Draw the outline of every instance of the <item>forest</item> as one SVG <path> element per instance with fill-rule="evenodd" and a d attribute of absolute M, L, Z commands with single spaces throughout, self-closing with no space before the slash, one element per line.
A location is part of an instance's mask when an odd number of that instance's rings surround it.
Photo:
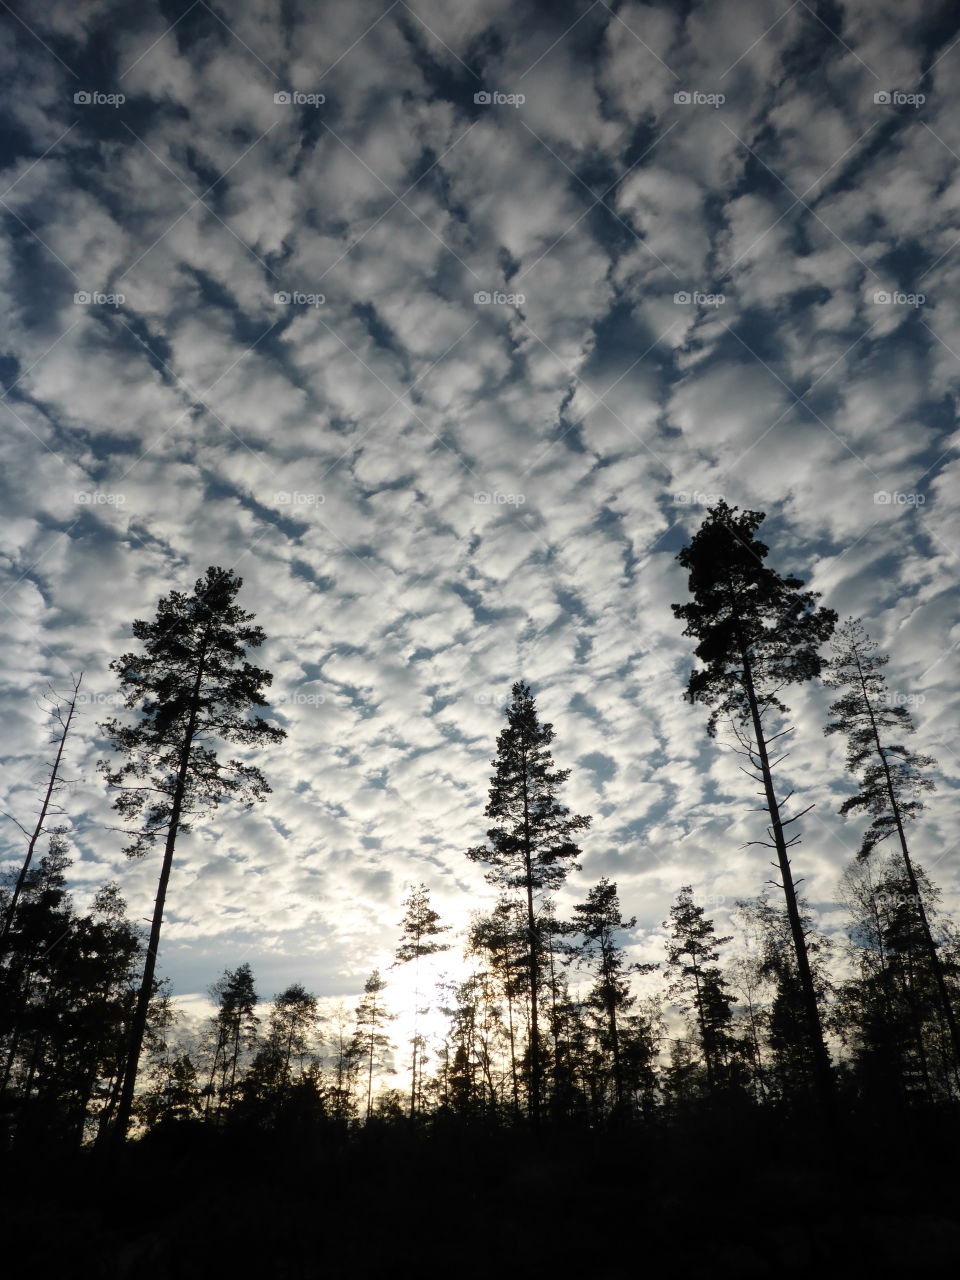
<path fill-rule="evenodd" d="M 652 1265 L 727 1267 L 741 1275 L 872 1273 L 945 1264 L 960 1247 L 956 1145 L 960 1130 L 960 933 L 910 844 L 934 789 L 935 761 L 911 748 L 911 710 L 887 688 L 884 655 L 858 620 L 825 607 L 801 579 L 776 571 L 758 534 L 765 515 L 718 502 L 678 555 L 689 593 L 672 608 L 691 651 L 686 700 L 701 709 L 710 740 L 739 754 L 745 806 L 756 808 L 756 856 L 776 882 L 737 903 L 732 934 L 720 937 L 709 903 L 678 882 L 658 962 L 630 959 L 632 916 L 614 881 L 602 876 L 564 919 L 554 898 L 578 863 L 591 818 L 564 805 L 563 731 L 540 719 L 533 684 L 517 676 L 492 753 L 485 842 L 462 851 L 485 871 L 492 904 L 474 910 L 462 942 L 463 976 L 438 984 L 428 977 L 457 940 L 421 883 L 397 905 L 396 953 L 390 966 L 370 973 L 355 1004 L 330 1012 L 304 984 L 266 993 L 248 963 L 209 974 L 213 1016 L 185 1026 L 163 975 L 163 912 L 178 893 L 174 864 L 196 823 L 216 824 L 218 809 L 271 803 L 256 751 L 286 735 L 270 714 L 270 673 L 247 660 L 267 637 L 241 603 L 242 579 L 215 565 L 187 591 L 161 597 L 154 618 L 131 623 L 135 647 L 112 662 L 124 709 L 99 727 L 109 751 L 99 766 L 133 859 L 148 859 L 157 881 L 152 921 L 133 921 L 116 883 L 103 884 L 84 911 L 74 906 L 63 781 L 82 675 L 54 710 L 55 740 L 34 822 L 9 844 L 0 903 L 0 1130 L 6 1204 L 25 1274 L 71 1276 L 323 1275 L 334 1265 L 364 1276 L 407 1262 L 423 1274 L 577 1270 L 612 1280 Z M 790 743 L 790 687 L 819 680 L 833 699 L 823 733 L 845 743 L 849 788 L 840 811 L 856 830 L 857 855 L 840 872 L 843 936 L 821 932 L 805 898 L 795 851 L 812 797 L 786 791 L 779 768 Z M 413 985 L 414 1021 L 410 1037 L 395 1036 L 389 989 L 400 973 Z"/>

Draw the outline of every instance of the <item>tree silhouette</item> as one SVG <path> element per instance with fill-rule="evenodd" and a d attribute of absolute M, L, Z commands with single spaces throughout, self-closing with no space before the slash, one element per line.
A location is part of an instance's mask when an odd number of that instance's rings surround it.
<path fill-rule="evenodd" d="M 4 954 L 16 911 L 31 865 L 37 843 L 47 829 L 45 824 L 52 808 L 57 813 L 55 796 L 62 787 L 61 769 L 64 751 L 79 697 L 83 675 L 82 671 L 74 680 L 72 692 L 66 699 L 54 701 L 51 714 L 60 728 L 55 735 L 57 745 L 40 808 L 37 820 L 32 830 L 27 831 L 17 823 L 29 838 L 23 861 L 12 892 L 3 912 L 0 930 L 0 958 Z"/>
<path fill-rule="evenodd" d="M 589 826 L 590 817 L 571 814 L 557 799 L 557 792 L 569 775 L 569 770 L 554 770 L 550 746 L 555 736 L 552 724 L 540 724 L 530 686 L 521 680 L 513 684 L 511 701 L 506 710 L 507 725 L 498 736 L 494 770 L 485 816 L 495 821 L 486 833 L 490 844 L 467 849 L 468 858 L 492 864 L 487 876 L 489 883 L 523 893 L 526 905 L 527 963 L 529 978 L 531 1069 L 530 1114 L 534 1124 L 539 1123 L 543 1076 L 538 1010 L 539 986 L 539 937 L 535 909 L 535 896 L 560 887 L 570 869 L 578 867 L 579 848 L 570 837 Z"/>
<path fill-rule="evenodd" d="M 519 1084 L 515 1002 L 525 996 L 526 990 L 528 937 L 523 904 L 502 895 L 490 914 L 476 913 L 468 933 L 467 956 L 482 956 L 490 976 L 498 986 L 506 1003 L 506 1021 L 503 1028 L 508 1048 L 510 1089 L 513 1116 L 519 1116 L 521 1110 Z"/>
<path fill-rule="evenodd" d="M 249 747 L 282 740 L 285 731 L 246 714 L 251 707 L 266 707 L 263 688 L 272 682 L 272 674 L 245 661 L 247 647 L 258 647 L 265 638 L 262 628 L 249 625 L 253 617 L 233 603 L 243 581 L 230 571 L 211 566 L 190 595 L 175 591 L 160 599 L 154 621 L 135 620 L 132 633 L 144 645 L 143 653 L 126 653 L 110 664 L 120 679 L 126 707 L 141 714 L 131 727 L 114 718 L 100 726 L 114 750 L 127 758 L 118 768 L 103 760 L 100 767 L 109 785 L 119 790 L 113 805 L 127 819 L 142 817 L 142 824 L 127 848 L 129 856 L 141 856 L 162 836 L 164 847 L 151 929 L 116 1119 L 116 1139 L 122 1141 L 128 1127 L 144 1030 L 152 991 L 166 895 L 177 837 L 191 830 L 189 819 L 212 811 L 227 797 L 251 804 L 271 791 L 259 769 L 239 759 L 221 761 L 210 743 L 223 742 Z"/>
<path fill-rule="evenodd" d="M 771 996 L 765 1020 L 766 1038 L 770 1061 L 764 1080 L 783 1104 L 790 1105 L 796 1100 L 801 1100 L 811 1081 L 816 1081 L 818 1064 L 808 1031 L 804 991 L 799 975 L 789 916 L 785 907 L 775 907 L 766 891 L 756 899 L 738 902 L 741 919 L 749 926 L 756 940 L 759 975 L 767 986 Z M 812 914 L 801 897 L 798 906 L 815 993 L 822 1018 L 832 987 L 826 962 L 829 952 L 829 940 L 815 928 Z"/>
<path fill-rule="evenodd" d="M 782 577 L 765 564 L 769 548 L 753 536 L 765 517 L 762 512 L 731 508 L 722 500 L 709 514 L 689 544 L 678 555 L 679 563 L 689 571 L 688 585 L 693 601 L 672 606 L 675 615 L 687 624 L 683 634 L 697 639 L 695 653 L 702 665 L 692 671 L 687 688 L 688 700 L 709 705 L 708 732 L 714 736 L 719 716 L 729 716 L 749 764 L 748 774 L 760 784 L 770 822 L 768 842 L 757 842 L 775 850 L 785 898 L 809 1038 L 816 1067 L 816 1079 L 821 1101 L 828 1112 L 833 1109 L 834 1087 L 788 850 L 800 840 L 797 834 L 788 839 L 784 829 L 803 814 L 784 819 L 783 807 L 791 797 L 777 798 L 772 769 L 784 757 L 771 761 L 769 746 L 786 731 L 768 736 L 764 726 L 764 714 L 788 711 L 777 695 L 783 686 L 804 682 L 820 674 L 823 664 L 818 648 L 831 636 L 838 616 L 833 610 L 815 606 L 819 593 L 802 591 L 803 580 L 792 576 Z"/>
<path fill-rule="evenodd" d="M 385 1054 L 392 1047 L 383 1027 L 396 1016 L 388 1011 L 381 997 L 387 985 L 383 980 L 378 970 L 374 970 L 366 980 L 363 995 L 356 1009 L 355 1056 L 365 1061 L 367 1068 L 367 1082 L 365 1118 L 369 1120 L 372 1111 L 373 1081 L 375 1065 L 386 1066 Z"/>
<path fill-rule="evenodd" d="M 407 909 L 401 923 L 402 935 L 396 951 L 396 964 L 405 964 L 414 961 L 414 1010 L 412 1044 L 410 1111 L 411 1120 L 415 1115 L 417 1108 L 417 1072 L 421 1046 L 417 1031 L 417 1021 L 419 1013 L 419 968 L 421 959 L 449 949 L 449 945 L 434 940 L 450 928 L 439 924 L 440 916 L 430 905 L 428 889 L 421 883 L 402 904 Z"/>
<path fill-rule="evenodd" d="M 670 920 L 664 922 L 664 927 L 673 927 L 667 942 L 667 965 L 674 978 L 669 993 L 683 1004 L 689 1002 L 693 1007 L 706 1074 L 708 1089 L 713 1090 L 724 1081 L 732 1046 L 731 1029 L 733 995 L 727 990 L 722 972 L 717 964 L 720 946 L 732 941 L 732 937 L 716 937 L 714 922 L 705 916 L 704 908 L 694 902 L 691 885 L 681 887 L 676 903 L 670 908 Z"/>
<path fill-rule="evenodd" d="M 868 859 L 878 844 L 895 834 L 900 848 L 908 889 L 915 901 L 919 925 L 950 1037 L 958 1083 L 960 1079 L 960 1033 L 938 950 L 930 929 L 921 889 L 910 854 L 905 826 L 923 810 L 922 793 L 934 789 L 934 783 L 922 771 L 936 763 L 931 757 L 911 752 L 905 745 L 890 741 L 891 735 L 909 735 L 915 731 L 908 708 L 891 702 L 882 670 L 890 658 L 878 652 L 858 619 L 846 619 L 833 645 L 833 656 L 824 675 L 824 684 L 843 691 L 830 708 L 835 718 L 824 729 L 825 734 L 843 733 L 847 740 L 847 769 L 858 778 L 859 790 L 841 803 L 840 815 L 863 810 L 873 818 L 864 836 L 858 858 Z"/>
<path fill-rule="evenodd" d="M 575 951 L 579 960 L 593 966 L 595 983 L 587 998 L 587 1003 L 598 1011 L 604 1019 L 613 1077 L 615 1101 L 618 1107 L 623 1105 L 625 1097 L 621 1021 L 636 1001 L 630 994 L 627 976 L 630 972 L 648 973 L 657 968 L 655 964 L 628 964 L 623 950 L 617 940 L 619 934 L 634 927 L 637 919 L 622 920 L 616 884 L 603 877 L 589 892 L 584 903 L 575 904 L 571 929 L 582 938 Z"/>
<path fill-rule="evenodd" d="M 259 1021 L 255 1009 L 258 999 L 250 964 L 241 964 L 235 971 L 225 970 L 221 978 L 209 990 L 219 1007 L 213 1022 L 214 1048 L 208 1086 L 208 1110 L 216 1091 L 217 1097 L 217 1115 L 221 1113 L 225 1105 L 229 1109 L 236 1096 L 238 1070 L 243 1053 L 252 1051 L 256 1043 Z M 215 1082 L 219 1073 L 219 1088 L 215 1090 Z"/>

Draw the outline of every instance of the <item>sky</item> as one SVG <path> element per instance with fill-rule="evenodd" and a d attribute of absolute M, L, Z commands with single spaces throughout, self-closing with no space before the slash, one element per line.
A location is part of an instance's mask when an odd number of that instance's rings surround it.
<path fill-rule="evenodd" d="M 243 576 L 240 599 L 268 635 L 252 658 L 274 674 L 271 716 L 289 736 L 256 757 L 274 791 L 249 813 L 225 805 L 178 845 L 161 948 L 161 970 L 188 1005 L 225 969 L 249 960 L 265 996 L 297 980 L 322 997 L 355 999 L 370 969 L 390 963 L 408 887 L 422 881 L 454 932 L 496 895 L 463 850 L 482 841 L 490 763 L 512 681 L 528 679 L 568 777 L 562 799 L 594 820 L 557 906 L 566 912 L 601 875 L 617 880 L 634 959 L 663 959 L 663 921 L 681 885 L 690 883 L 724 932 L 736 899 L 760 894 L 773 876 L 756 799 L 724 734 L 708 739 L 704 711 L 681 701 L 693 654 L 669 606 L 688 597 L 676 556 L 716 499 L 763 511 L 772 567 L 801 576 L 841 618 L 856 615 L 889 657 L 889 688 L 914 714 L 917 748 L 937 758 L 936 789 L 913 836 L 914 853 L 958 910 L 958 567 L 960 560 L 956 405 L 960 378 L 960 14 L 954 7 L 889 0 L 640 4 L 356 0 L 353 4 L 21 1 L 0 4 L 0 159 L 2 783 L 1 809 L 29 827 L 50 750 L 43 695 L 85 672 L 63 795 L 77 901 L 116 878 L 138 920 L 150 916 L 160 854 L 130 863 L 96 764 L 107 752 L 97 722 L 117 712 L 112 659 L 133 646 L 130 625 L 217 564 Z M 831 693 L 814 685 L 789 691 L 793 736 L 777 778 L 807 813 L 793 865 L 821 928 L 843 934 L 836 884 L 859 846 L 863 822 L 836 815 L 849 788 L 842 741 L 822 735 Z M 0 829 L 7 866 L 22 857 L 23 837 L 9 818 Z"/>

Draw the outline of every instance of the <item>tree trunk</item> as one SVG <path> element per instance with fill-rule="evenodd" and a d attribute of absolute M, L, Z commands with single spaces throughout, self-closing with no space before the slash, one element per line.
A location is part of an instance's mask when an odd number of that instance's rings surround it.
<path fill-rule="evenodd" d="M 700 984 L 700 977 L 695 954 L 691 952 L 695 985 L 697 1016 L 700 1028 L 702 1049 L 706 1068 L 708 1088 L 711 1094 L 714 1090 L 715 1084 L 714 1069 L 711 1049 L 709 1045 Z"/>
<path fill-rule="evenodd" d="M 523 762 L 524 853 L 528 935 L 528 963 L 530 987 L 530 1024 L 531 1074 L 529 1105 L 530 1120 L 537 1127 L 540 1121 L 541 1081 L 540 1044 L 538 1018 L 538 996 L 539 974 L 533 898 L 532 854 L 530 836 L 528 795 L 526 777 L 526 757 Z"/>
<path fill-rule="evenodd" d="M 142 979 L 131 1031 L 130 1043 L 117 1110 L 115 1125 L 115 1141 L 118 1147 L 124 1142 L 130 1120 L 139 1062 L 151 998 L 166 896 L 187 782 L 192 744 L 199 710 L 199 699 L 205 663 L 208 628 L 200 648 L 197 672 L 191 698 L 189 719 L 180 756 L 163 858 Z"/>
<path fill-rule="evenodd" d="M 885 753 L 880 741 L 879 733 L 859 659 L 857 655 L 857 665 L 863 695 L 870 719 L 875 745 L 883 767 L 886 787 L 895 822 L 908 881 L 917 906 L 922 931 L 944 1016 L 948 1029 L 953 1054 L 955 1078 L 960 1085 L 960 1036 L 939 954 L 931 932 L 908 848 L 900 809 Z"/>
<path fill-rule="evenodd" d="M 744 679 L 760 765 L 766 802 L 771 824 L 798 970 L 818 1093 L 828 1116 L 833 1113 L 835 1105 L 835 1091 L 830 1059 L 824 1042 L 817 999 L 797 901 L 797 897 L 768 755 L 752 674 L 750 659 L 741 637 L 740 648 Z"/>
<path fill-rule="evenodd" d="M 0 935 L 0 957 L 4 954 L 9 933 L 37 843 L 43 831 L 43 827 L 57 783 L 61 761 L 77 700 L 83 676 L 82 671 L 75 682 L 73 695 L 66 718 L 63 725 L 55 758 L 37 822 L 29 841 L 25 858 L 17 879 L 4 919 L 2 931 Z"/>

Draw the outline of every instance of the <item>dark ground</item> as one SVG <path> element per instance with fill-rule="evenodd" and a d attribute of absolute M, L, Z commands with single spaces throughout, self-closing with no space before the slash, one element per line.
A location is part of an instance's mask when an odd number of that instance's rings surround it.
<path fill-rule="evenodd" d="M 290 1132 L 222 1132 L 196 1125 L 175 1125 L 132 1144 L 113 1165 L 94 1152 L 41 1151 L 6 1156 L 1 1195 L 7 1221 L 2 1273 L 37 1280 L 217 1280 L 253 1276 L 271 1280 L 388 1276 L 466 1280 L 545 1275 L 617 1280 L 646 1276 L 829 1277 L 956 1275 L 960 1251 L 960 1125 L 955 1115 L 933 1112 L 886 1123 L 871 1117 L 846 1122 L 827 1137 L 812 1124 L 785 1124 L 757 1115 L 706 1115 L 699 1121 L 604 1131 L 492 1131 L 451 1121 L 417 1132 L 400 1123 L 374 1124 L 349 1138 L 338 1128 L 295 1128 Z"/>

